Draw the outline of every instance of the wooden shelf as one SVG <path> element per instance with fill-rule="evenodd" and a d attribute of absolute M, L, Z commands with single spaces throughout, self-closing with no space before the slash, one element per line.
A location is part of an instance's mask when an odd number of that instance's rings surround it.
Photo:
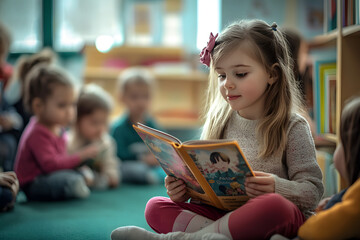
<path fill-rule="evenodd" d="M 177 73 L 172 74 L 170 73 L 157 73 L 150 68 L 149 69 L 154 75 L 154 77 L 158 80 L 167 80 L 172 81 L 170 80 L 187 81 L 194 81 L 205 82 L 208 80 L 208 76 L 204 73 L 199 71 L 195 71 L 187 73 L 181 73 L 183 74 Z M 85 69 L 84 74 L 84 78 L 87 79 L 117 79 L 123 70 L 121 69 L 112 68 L 98 67 L 89 67 Z"/>
<path fill-rule="evenodd" d="M 343 28 L 342 33 L 343 37 L 360 37 L 360 25 L 350 25 L 352 26 L 347 26 Z"/>
<path fill-rule="evenodd" d="M 309 46 L 309 48 L 330 47 L 335 47 L 338 35 L 338 30 L 336 29 L 325 34 L 315 37 L 315 38 L 308 42 Z M 347 26 L 342 28 L 342 36 L 345 37 L 360 37 L 360 25 L 350 25 L 352 26 Z"/>
<path fill-rule="evenodd" d="M 338 142 L 338 138 L 336 134 L 327 133 L 329 134 L 325 134 L 321 135 L 322 137 L 328 141 L 329 141 L 336 144 Z"/>
<path fill-rule="evenodd" d="M 338 34 L 338 31 L 335 29 L 323 35 L 318 36 L 308 42 L 310 50 L 311 48 L 328 47 L 335 47 L 336 45 L 337 38 Z"/>
<path fill-rule="evenodd" d="M 188 118 L 168 117 L 160 117 L 156 115 L 154 115 L 154 116 L 156 120 L 162 127 L 174 129 L 180 129 L 189 128 L 189 129 L 201 127 L 203 124 L 203 122 L 199 119 Z"/>

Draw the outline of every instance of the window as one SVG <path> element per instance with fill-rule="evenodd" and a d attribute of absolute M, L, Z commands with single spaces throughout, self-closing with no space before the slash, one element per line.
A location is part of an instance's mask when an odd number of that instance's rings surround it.
<path fill-rule="evenodd" d="M 10 52 L 36 52 L 43 46 L 41 33 L 42 25 L 41 12 L 42 0 L 0 0 L 0 21 L 7 27 L 11 34 L 12 42 Z"/>
<path fill-rule="evenodd" d="M 197 35 L 197 48 L 200 50 L 205 47 L 209 39 L 210 31 L 215 35 L 215 34 L 220 32 L 220 18 L 221 4 L 221 0 L 198 0 L 197 11 L 197 25 L 198 23 L 197 30 L 198 30 Z"/>
<path fill-rule="evenodd" d="M 109 50 L 112 45 L 122 44 L 123 40 L 123 37 L 121 25 L 121 0 L 104 0 L 100 1 L 96 0 L 54 0 L 54 47 L 56 51 L 79 51 L 87 43 L 93 43 L 97 41 L 97 46 L 103 51 Z"/>

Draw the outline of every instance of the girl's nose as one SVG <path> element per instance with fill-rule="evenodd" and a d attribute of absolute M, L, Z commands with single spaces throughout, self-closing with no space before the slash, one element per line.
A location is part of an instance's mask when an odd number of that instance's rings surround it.
<path fill-rule="evenodd" d="M 226 89 L 233 89 L 235 88 L 235 84 L 234 83 L 230 77 L 227 77 L 225 80 L 225 81 L 224 85 Z"/>

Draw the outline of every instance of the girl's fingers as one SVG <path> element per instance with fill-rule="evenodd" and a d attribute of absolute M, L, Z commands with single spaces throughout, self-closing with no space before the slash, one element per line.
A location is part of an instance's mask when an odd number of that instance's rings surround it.
<path fill-rule="evenodd" d="M 165 179 L 165 185 L 167 185 L 171 183 L 172 182 L 176 181 L 176 178 L 175 178 L 171 176 L 166 176 Z"/>
<path fill-rule="evenodd" d="M 182 180 L 178 180 L 174 182 L 171 182 L 171 183 L 167 185 L 167 189 L 170 191 L 171 191 L 183 184 L 184 184 Z"/>
<path fill-rule="evenodd" d="M 265 177 L 247 177 L 246 180 L 246 184 L 252 183 L 259 184 L 263 184 L 263 185 L 267 184 L 271 184 L 275 181 L 274 180 L 272 176 L 267 176 Z"/>
<path fill-rule="evenodd" d="M 8 181 L 7 180 L 3 178 L 0 183 L 0 186 L 7 187 L 7 188 L 11 188 L 13 184 Z"/>
<path fill-rule="evenodd" d="M 178 186 L 178 187 L 167 191 L 167 193 L 169 196 L 173 196 L 184 190 L 186 186 L 185 185 L 182 185 Z"/>
<path fill-rule="evenodd" d="M 178 194 L 173 195 L 169 195 L 170 199 L 174 201 L 175 202 L 181 201 L 186 193 L 186 188 L 184 188 L 184 189 L 177 193 Z"/>
<path fill-rule="evenodd" d="M 16 180 L 17 179 L 10 175 L 6 175 L 4 176 L 3 177 L 4 181 L 8 182 L 10 185 L 14 184 Z"/>
<path fill-rule="evenodd" d="M 16 178 L 16 173 L 12 171 L 8 172 L 5 172 L 6 175 L 9 176 L 14 179 L 15 182 Z"/>
<path fill-rule="evenodd" d="M 256 177 L 257 176 L 268 176 L 271 174 L 267 173 L 260 171 L 253 171 Z"/>

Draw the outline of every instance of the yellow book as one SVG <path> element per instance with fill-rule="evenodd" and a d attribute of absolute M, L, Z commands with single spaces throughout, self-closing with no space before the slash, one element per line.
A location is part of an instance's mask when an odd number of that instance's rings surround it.
<path fill-rule="evenodd" d="M 255 175 L 238 144 L 236 140 L 205 140 L 187 141 L 183 143 L 175 137 L 163 132 L 139 123 L 133 126 L 136 131 L 157 159 L 167 175 L 183 180 L 187 186 L 187 192 L 191 198 L 224 210 L 233 210 L 244 204 L 248 199 L 244 184 L 246 176 L 255 176 Z"/>

